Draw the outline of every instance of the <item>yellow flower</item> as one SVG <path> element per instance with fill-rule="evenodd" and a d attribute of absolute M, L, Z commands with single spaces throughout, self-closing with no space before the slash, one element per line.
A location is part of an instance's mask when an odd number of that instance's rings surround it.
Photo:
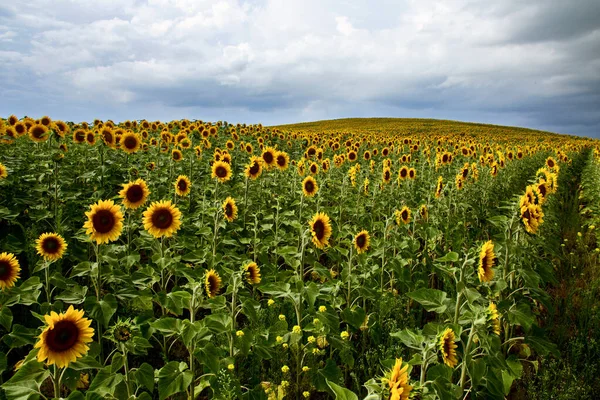
<path fill-rule="evenodd" d="M 286 319 L 285 315 L 281 314 L 280 314 L 278 318 L 280 319 L 278 320 L 285 321 Z"/>
<path fill-rule="evenodd" d="M 482 247 L 480 252 L 479 261 L 478 272 L 478 276 L 481 282 L 487 282 L 491 281 L 494 275 L 493 267 L 495 263 L 494 245 L 491 240 L 485 243 Z"/>
<path fill-rule="evenodd" d="M 316 342 L 316 338 L 315 337 L 311 335 L 311 336 L 308 337 L 307 341 L 312 344 Z"/>
<path fill-rule="evenodd" d="M 301 334 L 302 331 L 300 326 L 298 325 L 294 325 L 293 329 L 292 330 L 293 333 L 296 334 Z"/>
<path fill-rule="evenodd" d="M 348 331 L 342 331 L 340 335 L 342 339 L 342 340 L 346 340 L 348 339 L 350 335 Z"/>
<path fill-rule="evenodd" d="M 176 194 L 179 196 L 185 197 L 186 196 L 191 192 L 191 188 L 192 184 L 189 178 L 185 175 L 179 175 L 176 180 L 174 184 Z"/>
<path fill-rule="evenodd" d="M 388 381 L 389 388 L 391 393 L 390 400 L 407 400 L 413 387 L 409 385 L 408 378 L 409 380 L 407 369 L 408 371 L 408 363 L 402 368 L 402 358 L 396 359 L 395 364 L 390 373 L 390 377 Z"/>
<path fill-rule="evenodd" d="M 244 269 L 247 282 L 250 284 L 256 284 L 260 283 L 261 279 L 260 269 L 258 266 L 255 262 L 251 262 L 244 266 Z M 272 302 L 272 299 L 268 300 Z"/>
<path fill-rule="evenodd" d="M 36 243 L 36 247 L 38 254 L 48 261 L 53 261 L 57 260 L 61 258 L 68 247 L 64 239 L 61 235 L 54 233 L 44 233 L 37 239 Z"/>
<path fill-rule="evenodd" d="M 353 241 L 353 242 L 358 254 L 359 254 L 363 253 L 367 251 L 370 245 L 370 237 L 368 231 L 364 230 L 363 230 L 356 235 Z"/>
<path fill-rule="evenodd" d="M 221 279 L 218 273 L 214 269 L 210 269 L 206 274 L 205 279 L 205 285 L 206 293 L 209 298 L 213 298 L 217 296 L 220 290 L 221 286 Z"/>
<path fill-rule="evenodd" d="M 304 196 L 309 197 L 313 197 L 317 193 L 319 188 L 317 183 L 315 179 L 311 176 L 309 175 L 303 180 L 302 184 L 302 188 Z"/>
<path fill-rule="evenodd" d="M 286 365 L 284 365 L 281 369 L 282 373 L 287 374 L 289 371 L 289 367 Z"/>
<path fill-rule="evenodd" d="M 329 239 L 332 233 L 330 218 L 326 214 L 321 212 L 314 215 L 312 220 L 309 223 L 311 231 L 312 239 L 313 244 L 318 248 L 322 249 L 326 247 L 329 243 Z"/>
<path fill-rule="evenodd" d="M 303 372 L 307 372 L 311 369 L 307 366 L 303 366 L 302 369 Z"/>
<path fill-rule="evenodd" d="M 160 238 L 164 236 L 170 237 L 179 230 L 181 223 L 181 213 L 178 208 L 172 205 L 171 201 L 161 201 L 157 202 L 153 202 L 147 210 L 143 214 L 144 229 L 156 238 Z"/>
<path fill-rule="evenodd" d="M 39 349 L 37 357 L 38 362 L 42 362 L 46 360 L 48 365 L 55 364 L 58 368 L 67 367 L 71 362 L 75 362 L 78 358 L 86 354 L 89 349 L 87 344 L 93 341 L 94 329 L 90 327 L 92 321 L 86 318 L 83 318 L 84 310 L 75 310 L 71 305 L 66 312 L 58 314 L 53 311 L 48 315 L 44 316 L 47 325 L 40 335 L 38 341 L 34 347 Z"/>
<path fill-rule="evenodd" d="M 231 197 L 227 197 L 225 201 L 223 202 L 222 206 L 225 219 L 230 222 L 233 222 L 237 217 L 238 212 L 238 208 L 235 201 L 236 200 Z"/>
<path fill-rule="evenodd" d="M 454 343 L 455 339 L 455 334 L 451 328 L 446 328 L 444 332 L 441 334 L 439 342 L 439 348 L 442 354 L 442 357 L 445 364 L 452 368 L 457 365 L 458 362 L 456 352 L 457 345 Z"/>
<path fill-rule="evenodd" d="M 323 305 L 320 305 L 318 311 L 322 313 L 323 313 L 327 311 L 327 307 Z"/>
<path fill-rule="evenodd" d="M 310 397 L 310 392 L 308 391 L 304 391 L 303 393 L 303 397 L 307 399 Z"/>
<path fill-rule="evenodd" d="M 19 263 L 15 255 L 11 253 L 4 252 L 0 254 L 0 289 L 2 290 L 13 287 L 16 281 L 20 278 L 20 274 L 21 268 Z"/>
<path fill-rule="evenodd" d="M 99 244 L 106 243 L 117 240 L 121 233 L 123 228 L 123 215 L 120 206 L 114 204 L 113 200 L 99 200 L 96 204 L 92 205 L 90 210 L 84 214 L 89 218 L 84 225 L 87 234 Z"/>
<path fill-rule="evenodd" d="M 119 192 L 119 196 L 123 199 L 123 204 L 125 208 L 132 209 L 136 209 L 143 205 L 146 201 L 150 193 L 146 183 L 143 179 L 137 179 L 136 181 L 123 184 L 123 189 Z"/>
<path fill-rule="evenodd" d="M 278 336 L 277 335 L 276 340 L 277 343 L 281 343 L 283 340 L 284 339 L 280 336 Z"/>
<path fill-rule="evenodd" d="M 233 364 L 228 364 L 227 368 L 229 371 L 233 371 L 235 369 L 235 365 Z"/>
<path fill-rule="evenodd" d="M 236 330 L 236 336 L 238 337 L 242 337 L 244 336 L 244 332 L 242 330 L 238 330 L 237 332 Z"/>
<path fill-rule="evenodd" d="M 273 299 L 269 299 L 267 303 L 269 307 L 270 306 L 272 306 L 276 303 L 275 302 Z"/>

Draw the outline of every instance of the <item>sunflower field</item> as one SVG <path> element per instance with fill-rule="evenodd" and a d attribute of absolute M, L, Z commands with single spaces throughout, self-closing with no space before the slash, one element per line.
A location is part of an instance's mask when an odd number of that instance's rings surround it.
<path fill-rule="evenodd" d="M 517 128 L 417 119 L 351 119 L 271 127 L 195 120 L 71 123 L 44 116 L 38 120 L 10 116 L 0 122 L 0 399 L 310 399 L 369 400 L 517 398 L 525 382 L 541 386 L 547 366 L 559 358 L 575 333 L 589 339 L 600 325 L 600 312 L 590 305 L 600 292 L 598 265 L 600 250 L 594 227 L 600 222 L 600 143 L 595 140 Z M 561 312 L 566 304 L 588 312 L 588 322 Z"/>

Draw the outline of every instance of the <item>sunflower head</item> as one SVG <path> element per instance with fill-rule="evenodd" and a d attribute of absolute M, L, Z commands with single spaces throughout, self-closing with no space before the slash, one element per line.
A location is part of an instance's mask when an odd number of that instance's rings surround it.
<path fill-rule="evenodd" d="M 289 156 L 286 152 L 280 151 L 279 151 L 276 156 L 276 164 L 278 169 L 282 171 L 287 169 L 289 165 Z"/>
<path fill-rule="evenodd" d="M 262 153 L 261 156 L 264 163 L 267 168 L 269 168 L 273 167 L 276 163 L 276 155 L 277 151 L 271 147 L 267 147 Z"/>
<path fill-rule="evenodd" d="M 229 163 L 222 161 L 215 161 L 212 166 L 212 171 L 211 178 L 217 179 L 222 183 L 226 182 L 231 178 L 232 174 L 231 167 Z"/>
<path fill-rule="evenodd" d="M 490 240 L 484 243 L 480 251 L 479 260 L 478 272 L 478 276 L 481 282 L 487 282 L 491 281 L 494 275 L 493 267 L 495 263 L 494 243 Z"/>
<path fill-rule="evenodd" d="M 392 369 L 389 373 L 389 377 L 390 378 L 386 379 L 389 387 L 390 395 L 390 400 L 408 400 L 412 388 L 409 384 L 409 379 L 408 370 L 409 364 L 402 366 L 402 358 L 396 359 L 396 360 L 396 361 Z"/>
<path fill-rule="evenodd" d="M 248 164 L 246 165 L 245 170 L 245 175 L 246 177 L 254 180 L 258 178 L 262 172 L 262 158 L 256 156 L 252 156 Z"/>
<path fill-rule="evenodd" d="M 123 199 L 123 205 L 128 209 L 136 209 L 143 205 L 146 201 L 150 193 L 146 183 L 143 179 L 137 179 L 137 180 L 123 185 L 123 189 L 119 192 L 119 196 Z"/>
<path fill-rule="evenodd" d="M 84 310 L 75 310 L 71 305 L 66 312 L 58 314 L 52 310 L 51 315 L 45 315 L 46 326 L 40 335 L 35 347 L 40 349 L 37 356 L 38 362 L 46 361 L 48 365 L 55 365 L 60 368 L 68 366 L 71 362 L 75 362 L 79 358 L 86 354 L 89 349 L 87 343 L 92 342 L 94 333 L 94 329 L 90 327 L 92 321 L 86 318 L 83 318 Z"/>
<path fill-rule="evenodd" d="M 177 149 L 173 149 L 172 152 L 172 157 L 173 161 L 178 162 L 183 160 L 183 155 L 181 151 Z"/>
<path fill-rule="evenodd" d="M 181 213 L 178 208 L 172 205 L 171 201 L 161 201 L 157 202 L 153 202 L 143 214 L 143 219 L 144 227 L 150 234 L 156 238 L 160 238 L 164 236 L 170 237 L 179 230 L 181 223 Z"/>
<path fill-rule="evenodd" d="M 370 237 L 368 231 L 364 230 L 360 232 L 354 237 L 353 243 L 356 249 L 358 254 L 360 254 L 366 252 L 370 246 Z"/>
<path fill-rule="evenodd" d="M 409 170 L 408 167 L 404 166 L 402 166 L 399 172 L 399 176 L 398 176 L 400 180 L 403 180 L 407 178 L 409 174 Z"/>
<path fill-rule="evenodd" d="M 499 317 L 499 313 L 498 313 L 496 305 L 492 302 L 491 301 L 487 312 L 488 316 L 488 320 L 490 323 L 493 331 L 496 335 L 500 335 L 501 329 Z"/>
<path fill-rule="evenodd" d="M 73 133 L 73 142 L 80 144 L 86 141 L 86 134 L 87 133 L 85 129 L 79 128 L 80 129 L 76 129 Z"/>
<path fill-rule="evenodd" d="M 213 269 L 206 272 L 205 279 L 205 287 L 206 293 L 209 298 L 213 298 L 217 296 L 221 288 L 221 283 L 222 281 L 218 273 Z"/>
<path fill-rule="evenodd" d="M 411 209 L 406 206 L 404 206 L 401 210 L 397 210 L 395 211 L 396 223 L 399 225 L 404 225 L 409 223 L 411 219 Z"/>
<path fill-rule="evenodd" d="M 8 175 L 8 171 L 6 167 L 1 163 L 0 164 L 0 179 L 3 179 L 7 177 Z"/>
<path fill-rule="evenodd" d="M 444 187 L 443 178 L 441 175 L 440 177 L 438 177 L 437 185 L 436 186 L 435 197 L 438 198 L 442 195 Z"/>
<path fill-rule="evenodd" d="M 443 362 L 447 365 L 452 368 L 458 364 L 458 361 L 456 351 L 457 345 L 453 342 L 455 342 L 455 334 L 451 328 L 446 328 L 440 336 L 439 343 L 439 349 L 442 354 Z"/>
<path fill-rule="evenodd" d="M 99 200 L 96 204 L 92 205 L 90 211 L 85 213 L 88 218 L 84 225 L 87 234 L 99 244 L 115 241 L 121 234 L 123 227 L 123 215 L 120 206 L 114 204 L 113 200 Z"/>
<path fill-rule="evenodd" d="M 422 204 L 420 207 L 419 212 L 420 217 L 424 220 L 427 221 L 428 219 L 428 212 L 429 212 L 426 204 Z"/>
<path fill-rule="evenodd" d="M 50 135 L 49 134 L 49 130 L 47 126 L 42 124 L 35 124 L 29 128 L 29 136 L 32 141 L 37 142 L 43 142 L 49 139 Z"/>
<path fill-rule="evenodd" d="M 37 239 L 36 244 L 36 249 L 41 256 L 48 261 L 54 261 L 60 259 L 63 255 L 67 248 L 67 245 L 64 239 L 61 235 L 54 233 L 44 233 Z"/>
<path fill-rule="evenodd" d="M 235 200 L 231 197 L 227 197 L 227 199 L 223 202 L 222 206 L 225 219 L 226 219 L 230 222 L 232 222 L 237 218 L 238 210 Z"/>
<path fill-rule="evenodd" d="M 138 134 L 128 131 L 123 134 L 120 140 L 120 146 L 122 150 L 129 154 L 132 154 L 136 152 L 141 148 L 142 142 L 141 138 Z"/>
<path fill-rule="evenodd" d="M 14 254 L 5 252 L 0 254 L 0 289 L 2 290 L 13 287 L 15 283 L 20 276 L 20 272 L 21 270 L 20 265 Z"/>
<path fill-rule="evenodd" d="M 250 284 L 256 284 L 260 283 L 261 279 L 260 269 L 258 265 L 254 262 L 250 262 L 244 266 L 244 270 L 247 282 Z"/>
<path fill-rule="evenodd" d="M 192 184 L 189 178 L 185 175 L 179 175 L 174 184 L 176 194 L 183 197 L 187 196 L 191 191 L 191 186 Z"/>
<path fill-rule="evenodd" d="M 311 176 L 309 175 L 303 180 L 302 185 L 302 189 L 304 196 L 309 197 L 313 197 L 317 193 L 319 188 L 317 183 L 315 179 Z"/>
<path fill-rule="evenodd" d="M 326 214 L 321 212 L 314 215 L 312 220 L 309 223 L 310 228 L 312 237 L 312 241 L 314 245 L 318 248 L 322 249 L 326 247 L 329 243 L 329 239 L 332 233 L 332 229 L 330 219 Z"/>
<path fill-rule="evenodd" d="M 532 234 L 536 234 L 540 226 L 543 222 L 543 218 L 544 214 L 540 204 L 527 204 L 521 206 L 520 212 L 523 223 L 527 232 Z"/>

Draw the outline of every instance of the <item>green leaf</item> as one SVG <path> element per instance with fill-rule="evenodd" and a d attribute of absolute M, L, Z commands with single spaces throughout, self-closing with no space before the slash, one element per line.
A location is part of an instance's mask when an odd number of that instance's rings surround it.
<path fill-rule="evenodd" d="M 11 348 L 15 348 L 35 344 L 37 337 L 39 333 L 37 329 L 30 329 L 18 324 L 13 324 L 13 330 L 2 338 L 2 341 L 7 344 Z"/>
<path fill-rule="evenodd" d="M 435 289 L 427 289 L 423 288 L 406 294 L 407 296 L 421 304 L 426 310 L 432 312 L 443 313 L 447 308 L 447 295 L 445 292 Z"/>
<path fill-rule="evenodd" d="M 143 363 L 135 372 L 135 378 L 138 384 L 142 385 L 146 388 L 152 393 L 154 390 L 155 381 L 154 378 L 154 370 L 151 365 L 147 363 Z"/>
<path fill-rule="evenodd" d="M 512 306 L 507 314 L 509 321 L 513 324 L 519 325 L 523 327 L 527 331 L 529 331 L 534 321 L 534 318 L 528 305 L 524 303 L 520 303 Z"/>
<path fill-rule="evenodd" d="M 332 391 L 334 392 L 336 400 L 358 400 L 358 399 L 357 395 L 353 392 L 334 383 L 328 380 L 326 380 L 327 384 Z"/>
<path fill-rule="evenodd" d="M 89 388 L 90 391 L 94 391 L 104 396 L 110 394 L 108 395 L 113 395 L 117 386 L 122 382 L 124 378 L 122 374 L 116 374 L 111 372 L 111 367 L 110 366 L 100 370 L 92 381 Z"/>
<path fill-rule="evenodd" d="M 404 329 L 404 330 L 396 332 L 390 334 L 390 336 L 395 337 L 401 340 L 404 345 L 410 348 L 421 350 L 422 346 L 425 339 L 423 335 L 418 334 L 408 329 Z"/>
<path fill-rule="evenodd" d="M 5 392 L 6 398 L 10 400 L 25 400 L 39 393 L 41 384 L 49 377 L 50 373 L 43 365 L 35 360 L 24 363 L 19 370 L 2 386 Z"/>
<path fill-rule="evenodd" d="M 435 261 L 438 262 L 457 262 L 459 259 L 459 254 L 455 252 L 449 252 L 449 253 L 442 257 L 436 259 Z"/>
<path fill-rule="evenodd" d="M 90 296 L 85 299 L 84 307 L 91 317 L 96 320 L 101 321 L 104 327 L 108 327 L 111 318 L 117 310 L 118 304 L 116 297 L 110 293 L 104 296 L 102 300 L 98 301 L 95 296 Z"/>
<path fill-rule="evenodd" d="M 13 319 L 13 315 L 9 307 L 5 306 L 0 309 L 0 325 L 1 325 L 8 331 L 10 331 L 12 324 Z"/>
<path fill-rule="evenodd" d="M 192 373 L 187 370 L 187 365 L 183 362 L 172 361 L 168 363 L 159 370 L 158 375 L 158 384 L 159 400 L 163 400 L 174 394 L 183 392 L 188 388 L 192 381 Z"/>
<path fill-rule="evenodd" d="M 350 325 L 357 330 L 361 327 L 366 318 L 366 314 L 364 310 L 360 307 L 355 307 L 351 309 L 347 308 L 343 310 L 341 314 L 342 320 Z"/>

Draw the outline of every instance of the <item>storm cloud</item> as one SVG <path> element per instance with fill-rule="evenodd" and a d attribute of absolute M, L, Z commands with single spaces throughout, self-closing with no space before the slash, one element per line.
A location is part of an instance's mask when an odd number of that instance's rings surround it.
<path fill-rule="evenodd" d="M 428 117 L 521 126 L 587 136 L 600 137 L 600 3 L 596 0 L 560 1 L 556 0 L 514 1 L 334 1 L 312 0 L 297 1 L 108 0 L 94 2 L 29 0 L 0 5 L 0 115 L 38 116 L 45 115 L 73 121 L 91 120 L 95 118 L 167 120 L 181 118 L 271 124 L 356 116 Z"/>

